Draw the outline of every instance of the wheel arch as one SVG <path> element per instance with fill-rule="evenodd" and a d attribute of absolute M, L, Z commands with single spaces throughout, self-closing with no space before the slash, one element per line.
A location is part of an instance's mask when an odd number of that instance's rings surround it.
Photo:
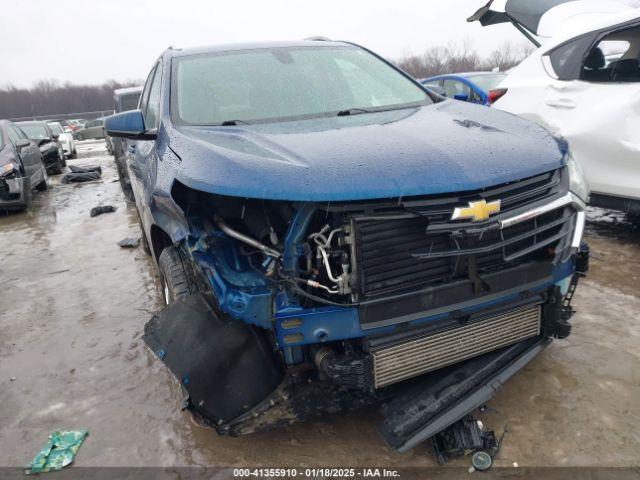
<path fill-rule="evenodd" d="M 155 224 L 151 226 L 150 233 L 150 240 L 152 252 L 157 265 L 161 252 L 166 248 L 173 245 L 173 242 L 170 235 L 160 227 Z"/>

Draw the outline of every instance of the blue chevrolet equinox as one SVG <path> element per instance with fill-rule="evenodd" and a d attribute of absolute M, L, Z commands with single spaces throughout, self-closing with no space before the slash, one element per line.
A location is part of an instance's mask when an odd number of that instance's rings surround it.
<path fill-rule="evenodd" d="M 589 190 L 564 141 L 532 123 L 506 113 L 436 96 L 395 66 L 361 46 L 345 42 L 309 40 L 299 42 L 247 44 L 165 51 L 151 69 L 138 108 L 106 119 L 108 135 L 129 139 L 126 163 L 147 248 L 158 265 L 166 306 L 145 325 L 145 342 L 180 382 L 194 416 L 224 434 L 245 434 L 371 404 L 380 405 L 385 415 L 378 430 L 390 446 L 404 452 L 485 403 L 497 389 L 553 340 L 570 335 L 571 299 L 578 280 L 588 268 L 588 249 L 581 241 Z"/>

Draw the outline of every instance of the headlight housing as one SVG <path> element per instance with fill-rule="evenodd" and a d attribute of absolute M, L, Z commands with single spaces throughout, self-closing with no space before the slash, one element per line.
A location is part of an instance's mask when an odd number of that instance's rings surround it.
<path fill-rule="evenodd" d="M 2 178 L 6 178 L 10 177 L 15 174 L 15 166 L 11 163 L 7 163 L 9 164 L 1 165 L 0 168 L 0 177 Z"/>
<path fill-rule="evenodd" d="M 570 181 L 570 191 L 586 203 L 589 203 L 590 197 L 590 189 L 584 172 L 580 164 L 568 153 L 567 168 Z"/>

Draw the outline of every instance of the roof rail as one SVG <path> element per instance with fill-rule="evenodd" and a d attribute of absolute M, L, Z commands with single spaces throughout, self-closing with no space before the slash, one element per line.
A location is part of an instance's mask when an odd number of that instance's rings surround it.
<path fill-rule="evenodd" d="M 333 41 L 329 38 L 324 36 L 312 36 L 304 39 L 304 40 L 309 41 L 329 41 L 327 42 Z"/>

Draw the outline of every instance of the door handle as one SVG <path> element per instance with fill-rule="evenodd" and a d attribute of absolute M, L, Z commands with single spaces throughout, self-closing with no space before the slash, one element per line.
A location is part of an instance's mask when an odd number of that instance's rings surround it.
<path fill-rule="evenodd" d="M 571 109 L 576 108 L 577 104 L 576 102 L 570 99 L 562 98 L 559 99 L 551 100 L 546 101 L 546 105 L 551 107 L 558 108 Z"/>

